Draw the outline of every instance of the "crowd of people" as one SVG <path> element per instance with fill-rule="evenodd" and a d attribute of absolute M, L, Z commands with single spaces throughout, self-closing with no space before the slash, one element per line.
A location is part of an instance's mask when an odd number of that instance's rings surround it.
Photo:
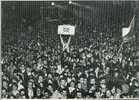
<path fill-rule="evenodd" d="M 2 91 L 1 89 L 2 94 L 2 98 L 12 98 L 19 99 L 28 98 L 32 99 L 36 98 L 40 98 L 47 99 L 45 98 L 63 99 L 70 98 L 68 99 L 75 98 L 135 98 L 139 97 L 139 72 L 134 68 L 133 63 L 133 57 L 132 52 L 133 50 L 131 42 L 128 42 L 121 45 L 123 39 L 116 39 L 110 35 L 102 33 L 94 38 L 85 37 L 84 35 L 81 39 L 76 38 L 78 42 L 79 41 L 78 45 L 72 42 L 76 40 L 71 40 L 69 52 L 65 51 L 62 51 L 62 47 L 60 43 L 60 40 L 58 36 L 53 39 L 44 39 L 44 37 L 35 38 L 31 40 L 26 40 L 10 41 L 10 37 L 5 44 L 2 44 L 3 48 L 2 49 Z"/>

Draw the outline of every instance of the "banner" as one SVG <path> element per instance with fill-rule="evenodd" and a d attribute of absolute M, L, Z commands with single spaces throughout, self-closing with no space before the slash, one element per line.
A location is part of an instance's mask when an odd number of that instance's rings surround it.
<path fill-rule="evenodd" d="M 75 26 L 69 25 L 59 25 L 58 28 L 58 34 L 65 35 L 75 35 Z"/>

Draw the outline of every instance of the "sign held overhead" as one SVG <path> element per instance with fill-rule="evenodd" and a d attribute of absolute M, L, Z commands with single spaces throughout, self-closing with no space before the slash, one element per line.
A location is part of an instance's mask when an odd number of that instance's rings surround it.
<path fill-rule="evenodd" d="M 58 34 L 63 35 L 75 35 L 75 26 L 69 25 L 59 25 L 58 28 Z"/>

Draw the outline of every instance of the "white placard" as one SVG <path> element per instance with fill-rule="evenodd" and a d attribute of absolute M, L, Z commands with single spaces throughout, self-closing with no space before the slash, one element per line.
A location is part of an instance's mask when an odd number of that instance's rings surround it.
<path fill-rule="evenodd" d="M 58 34 L 65 35 L 75 35 L 75 26 L 69 25 L 59 25 L 58 28 Z"/>

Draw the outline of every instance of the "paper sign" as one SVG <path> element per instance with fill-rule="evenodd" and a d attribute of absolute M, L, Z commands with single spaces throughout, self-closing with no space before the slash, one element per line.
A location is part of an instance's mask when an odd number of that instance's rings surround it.
<path fill-rule="evenodd" d="M 59 25 L 58 28 L 58 34 L 65 35 L 75 35 L 75 26 L 69 25 Z"/>

